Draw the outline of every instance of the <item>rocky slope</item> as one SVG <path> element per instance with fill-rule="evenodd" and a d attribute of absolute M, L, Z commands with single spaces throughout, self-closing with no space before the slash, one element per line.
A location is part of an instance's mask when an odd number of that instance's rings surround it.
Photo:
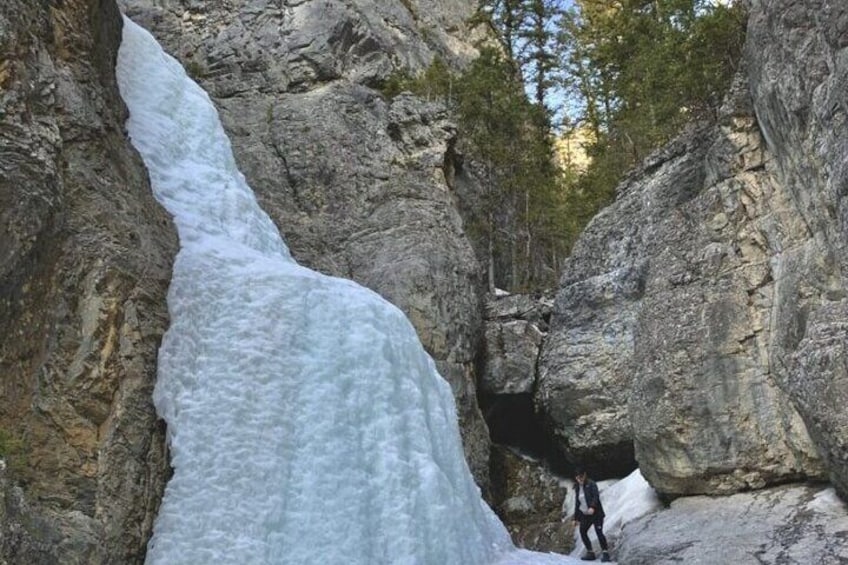
<path fill-rule="evenodd" d="M 0 470 L 0 560 L 4 563 L 140 563 L 167 475 L 163 428 L 157 424 L 150 396 L 155 376 L 156 348 L 167 323 L 165 296 L 177 239 L 168 217 L 153 199 L 142 163 L 125 138 L 122 125 L 127 115 L 115 84 L 114 67 L 122 23 L 115 3 L 95 0 L 55 3 L 6 0 L 0 8 L 0 213 L 0 375 L 3 381 L 0 408 L 0 444 L 8 470 Z"/>
<path fill-rule="evenodd" d="M 752 1 L 744 64 L 717 126 L 694 127 L 653 157 L 620 187 L 618 199 L 589 225 L 566 266 L 553 314 L 551 334 L 543 349 L 536 400 L 564 453 L 610 473 L 632 465 L 634 456 L 649 482 L 665 494 L 726 493 L 808 477 L 829 477 L 843 495 L 848 495 L 848 421 L 844 407 L 848 399 L 846 360 L 846 238 L 844 193 L 848 136 L 844 95 L 848 73 L 848 9 L 825 1 Z"/>
<path fill-rule="evenodd" d="M 563 520 L 562 506 L 568 489 L 541 461 L 523 456 L 509 448 L 495 444 L 491 455 L 493 508 L 507 527 L 516 546 L 542 552 L 568 553 L 573 547 L 574 529 L 569 519 Z"/>
<path fill-rule="evenodd" d="M 151 31 L 169 52 L 179 59 L 213 98 L 232 142 L 237 161 L 265 209 L 280 228 L 298 262 L 325 273 L 350 278 L 373 289 L 402 309 L 413 322 L 423 343 L 455 390 L 468 458 L 477 479 L 485 489 L 488 479 L 488 434 L 475 399 L 475 359 L 481 336 L 479 268 L 455 206 L 454 182 L 463 174 L 454 151 L 456 130 L 441 107 L 407 95 L 388 100 L 377 89 L 396 69 L 413 73 L 426 67 L 436 55 L 457 66 L 473 55 L 466 22 L 477 4 L 467 0 L 419 0 L 384 2 L 365 0 L 325 0 L 198 3 L 186 0 L 122 0 L 126 13 Z"/>
<path fill-rule="evenodd" d="M 613 549 L 617 562 L 633 565 L 660 565 L 682 563 L 773 563 L 791 565 L 802 565 L 810 563 L 835 564 L 848 562 L 848 508 L 835 495 L 832 489 L 806 485 L 792 485 L 723 497 L 692 496 L 674 501 L 669 509 L 639 519 L 623 527 L 622 543 Z"/>

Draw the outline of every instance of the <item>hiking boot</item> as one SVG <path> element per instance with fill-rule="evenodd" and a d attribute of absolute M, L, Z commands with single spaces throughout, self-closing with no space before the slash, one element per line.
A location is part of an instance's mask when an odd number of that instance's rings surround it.
<path fill-rule="evenodd" d="M 611 559 L 609 554 L 607 551 L 603 551 L 602 554 L 600 561 L 603 562 L 611 562 Z"/>
<path fill-rule="evenodd" d="M 586 561 L 594 561 L 596 558 L 595 552 L 589 551 L 581 557 L 581 560 Z"/>

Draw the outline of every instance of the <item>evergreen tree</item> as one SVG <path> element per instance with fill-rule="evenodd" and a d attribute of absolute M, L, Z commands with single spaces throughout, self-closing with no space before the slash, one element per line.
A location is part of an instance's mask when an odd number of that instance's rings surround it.
<path fill-rule="evenodd" d="M 571 13 L 564 31 L 573 47 L 567 64 L 577 72 L 574 77 L 581 85 L 581 93 L 586 104 L 586 118 L 596 129 L 600 141 L 605 133 L 608 143 L 618 144 L 618 150 L 626 152 L 630 163 L 640 160 L 650 151 L 671 138 L 687 120 L 714 115 L 732 75 L 743 45 L 745 13 L 741 5 L 726 6 L 705 0 L 624 0 L 614 3 L 598 0 L 576 0 L 578 10 Z"/>
<path fill-rule="evenodd" d="M 520 63 L 525 81 L 532 89 L 534 101 L 539 108 L 544 109 L 548 113 L 548 98 L 549 92 L 554 83 L 554 75 L 557 69 L 557 50 L 556 41 L 558 37 L 557 30 L 560 24 L 559 20 L 563 13 L 555 0 L 525 0 L 525 7 L 526 18 L 520 34 L 521 38 L 525 41 L 524 53 Z"/>
<path fill-rule="evenodd" d="M 408 89 L 429 99 L 440 98 L 456 113 L 462 138 L 485 183 L 486 193 L 469 227 L 480 248 L 485 249 L 489 286 L 521 291 L 555 283 L 560 261 L 591 217 L 614 198 L 614 189 L 624 173 L 676 133 L 687 120 L 714 115 L 740 56 L 746 16 L 741 5 L 717 5 L 708 0 L 575 0 L 572 10 L 562 11 L 562 0 L 483 0 L 479 14 L 499 39 L 498 46 L 482 47 L 480 55 L 461 76 L 453 74 L 438 58 L 420 77 L 396 76 L 386 82 L 385 93 Z M 566 114 L 572 126 L 586 132 L 586 152 L 591 160 L 586 170 L 561 170 L 554 159 L 551 115 Z"/>
<path fill-rule="evenodd" d="M 592 160 L 587 171 L 579 177 L 568 196 L 578 214 L 589 216 L 613 199 L 615 187 L 626 172 L 656 148 L 671 139 L 688 120 L 714 117 L 741 55 L 746 15 L 742 4 L 724 5 L 705 0 L 575 0 L 575 6 L 562 21 L 560 41 L 569 48 L 562 55 L 561 62 L 568 85 L 573 86 L 580 104 L 576 117 L 578 123 L 587 125 L 593 133 L 594 142 L 586 149 Z"/>
<path fill-rule="evenodd" d="M 564 230 L 561 174 L 554 161 L 552 141 L 545 112 L 527 98 L 522 81 L 516 76 L 514 61 L 497 48 L 483 47 L 479 56 L 463 74 L 456 76 L 438 59 L 418 77 L 395 76 L 384 85 L 384 93 L 391 96 L 405 89 L 430 99 L 439 98 L 455 113 L 464 145 L 482 178 L 485 191 L 468 224 L 471 236 L 485 252 L 489 288 L 529 289 L 552 285 L 557 274 L 556 266 L 564 252 Z"/>
<path fill-rule="evenodd" d="M 493 49 L 483 49 L 480 56 L 463 76 L 457 87 L 457 107 L 462 135 L 485 170 L 486 198 L 481 216 L 488 252 L 488 280 L 490 288 L 501 286 L 516 290 L 552 283 L 553 265 L 562 249 L 555 244 L 561 239 L 556 233 L 561 224 L 555 218 L 563 209 L 555 202 L 561 193 L 561 176 L 554 163 L 552 143 L 543 109 L 530 103 L 520 82 L 514 78 L 512 62 Z"/>
<path fill-rule="evenodd" d="M 478 20 L 488 25 L 496 38 L 500 41 L 503 47 L 504 53 L 509 54 L 513 61 L 518 61 L 521 43 L 520 39 L 526 17 L 526 0 L 481 0 L 478 10 Z"/>

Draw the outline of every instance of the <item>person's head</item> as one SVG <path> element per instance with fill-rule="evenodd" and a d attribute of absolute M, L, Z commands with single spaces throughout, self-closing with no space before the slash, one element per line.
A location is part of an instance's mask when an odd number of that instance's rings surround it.
<path fill-rule="evenodd" d="M 574 471 L 574 477 L 577 482 L 582 485 L 586 481 L 587 477 L 586 469 L 580 466 L 577 466 Z"/>

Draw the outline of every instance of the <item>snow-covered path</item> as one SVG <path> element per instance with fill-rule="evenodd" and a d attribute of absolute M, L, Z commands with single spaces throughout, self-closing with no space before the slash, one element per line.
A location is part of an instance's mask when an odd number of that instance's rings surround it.
<path fill-rule="evenodd" d="M 569 558 L 515 551 L 502 524 L 481 499 L 463 457 L 453 398 L 404 314 L 374 293 L 350 281 L 324 276 L 297 265 L 235 165 L 230 145 L 209 98 L 147 32 L 126 19 L 118 65 L 119 86 L 131 113 L 127 130 L 149 169 L 155 195 L 175 218 L 181 242 L 168 299 L 172 321 L 161 348 L 154 400 L 159 414 L 167 421 L 174 474 L 168 485 L 148 550 L 148 563 L 424 564 L 527 563 L 572 563 Z"/>

